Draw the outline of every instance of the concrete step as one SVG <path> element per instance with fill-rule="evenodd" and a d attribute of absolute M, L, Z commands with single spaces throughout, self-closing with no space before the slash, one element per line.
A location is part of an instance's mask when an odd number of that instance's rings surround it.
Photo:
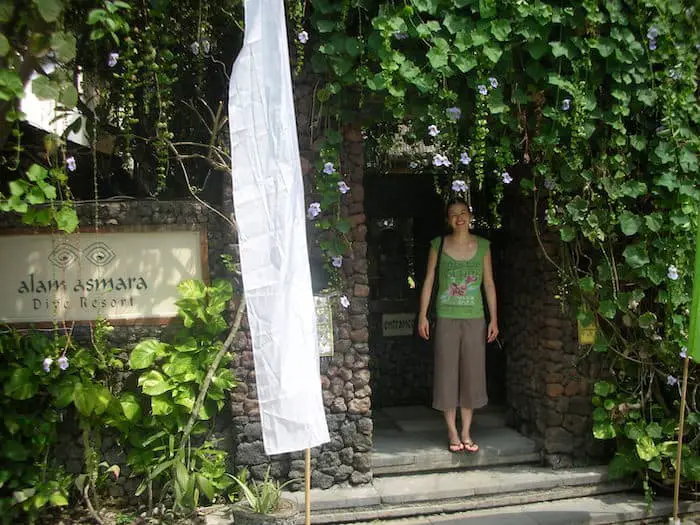
<path fill-rule="evenodd" d="M 375 479 L 371 487 L 343 488 L 334 488 L 324 491 L 315 489 L 311 491 L 312 522 L 320 524 L 360 522 L 420 516 L 448 512 L 452 513 L 473 510 L 610 493 L 629 489 L 629 483 L 612 483 L 607 481 L 607 470 L 603 467 L 557 470 L 527 466 L 516 466 L 457 472 L 422 474 L 406 476 L 395 476 Z M 304 493 L 291 493 L 293 497 L 303 506 Z"/>
<path fill-rule="evenodd" d="M 442 426 L 435 429 L 421 427 L 414 421 L 415 428 L 408 432 L 402 430 L 378 429 L 374 436 L 374 448 L 372 456 L 373 472 L 376 476 L 435 471 L 459 470 L 467 468 L 536 463 L 541 461 L 540 453 L 534 441 L 509 428 L 499 424 L 491 418 L 481 418 L 481 424 L 477 420 L 472 430 L 472 437 L 481 447 L 477 454 L 461 453 L 451 454 L 447 449 L 447 440 Z"/>
<path fill-rule="evenodd" d="M 650 509 L 643 497 L 637 493 L 617 493 L 599 495 L 594 497 L 581 497 L 487 509 L 462 512 L 451 512 L 436 505 L 434 514 L 400 519 L 376 519 L 369 522 L 358 522 L 354 525 L 366 525 L 380 523 L 387 525 L 562 525 L 600 525 L 630 523 L 641 524 L 666 524 L 672 513 L 672 499 L 657 499 Z M 692 502 L 681 502 L 680 510 L 683 525 L 696 525 L 700 510 L 700 503 Z"/>

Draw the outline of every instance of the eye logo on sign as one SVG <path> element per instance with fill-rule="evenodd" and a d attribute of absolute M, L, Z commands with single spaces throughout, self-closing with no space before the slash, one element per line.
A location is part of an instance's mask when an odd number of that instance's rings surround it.
<path fill-rule="evenodd" d="M 54 248 L 48 256 L 48 260 L 57 268 L 65 269 L 71 266 L 83 255 L 91 264 L 99 267 L 108 265 L 116 256 L 115 252 L 105 243 L 100 240 L 89 245 L 83 252 L 68 242 L 61 242 Z"/>
<path fill-rule="evenodd" d="M 103 242 L 99 241 L 92 244 L 83 252 L 86 259 L 96 266 L 104 266 L 110 263 L 116 256 L 112 249 Z"/>
<path fill-rule="evenodd" d="M 67 268 L 74 264 L 78 259 L 80 255 L 79 250 L 69 243 L 64 242 L 57 245 L 48 256 L 48 260 L 56 267 L 63 269 Z"/>

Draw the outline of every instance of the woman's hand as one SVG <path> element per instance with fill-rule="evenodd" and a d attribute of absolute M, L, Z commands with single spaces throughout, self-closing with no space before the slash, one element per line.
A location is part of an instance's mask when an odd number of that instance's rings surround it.
<path fill-rule="evenodd" d="M 425 315 L 420 315 L 418 321 L 418 332 L 419 336 L 428 341 L 430 336 L 430 331 L 428 319 Z"/>
<path fill-rule="evenodd" d="M 499 331 L 497 323 L 494 319 L 489 322 L 487 333 L 487 339 L 488 343 L 495 341 L 499 333 Z"/>

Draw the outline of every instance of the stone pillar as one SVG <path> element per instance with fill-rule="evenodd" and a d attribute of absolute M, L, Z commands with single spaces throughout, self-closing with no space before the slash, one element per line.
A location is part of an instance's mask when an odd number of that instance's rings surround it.
<path fill-rule="evenodd" d="M 507 355 L 507 397 L 509 408 L 509 422 L 522 433 L 535 439 L 541 446 L 546 463 L 559 467 L 586 464 L 599 459 L 605 446 L 592 437 L 592 378 L 597 376 L 597 365 L 589 359 L 582 359 L 583 351 L 578 347 L 576 321 L 566 302 L 560 298 L 558 269 L 550 260 L 557 262 L 559 246 L 558 233 L 549 230 L 538 213 L 539 241 L 533 229 L 533 203 L 510 194 L 503 208 L 507 212 L 502 252 L 497 262 L 500 312 L 499 316 Z"/>

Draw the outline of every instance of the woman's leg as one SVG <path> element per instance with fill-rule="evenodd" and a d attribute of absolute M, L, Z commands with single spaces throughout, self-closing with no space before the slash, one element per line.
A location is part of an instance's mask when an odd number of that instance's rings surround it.
<path fill-rule="evenodd" d="M 463 443 L 467 443 L 471 442 L 471 436 L 470 431 L 472 420 L 473 412 L 473 408 L 461 408 L 462 431 L 461 432 L 461 440 Z"/>
<path fill-rule="evenodd" d="M 458 433 L 456 425 L 456 408 L 443 410 L 443 413 L 448 433 L 448 438 L 451 449 L 453 445 L 457 445 L 457 449 L 462 449 L 461 444 L 461 440 Z"/>
<path fill-rule="evenodd" d="M 456 452 L 464 449 L 456 426 L 456 408 L 459 403 L 459 358 L 460 336 L 459 324 L 451 319 L 438 319 L 435 329 L 434 355 L 433 408 L 443 411 L 450 445 L 450 451 Z"/>

